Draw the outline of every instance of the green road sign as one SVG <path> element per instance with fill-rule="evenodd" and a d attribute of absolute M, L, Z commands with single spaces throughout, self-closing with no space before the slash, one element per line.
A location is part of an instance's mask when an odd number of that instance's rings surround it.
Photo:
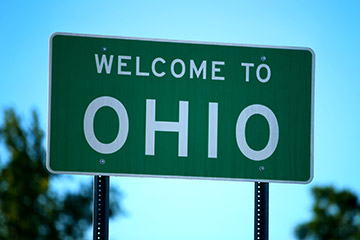
<path fill-rule="evenodd" d="M 313 176 L 313 109 L 314 87 L 314 54 L 311 49 L 194 42 L 156 40 L 55 33 L 50 40 L 49 120 L 47 166 L 51 172 L 55 173 L 174 177 L 276 182 L 292 182 L 309 183 Z"/>

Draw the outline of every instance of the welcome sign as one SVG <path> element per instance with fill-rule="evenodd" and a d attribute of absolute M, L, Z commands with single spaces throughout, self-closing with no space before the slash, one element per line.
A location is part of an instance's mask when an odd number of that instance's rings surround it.
<path fill-rule="evenodd" d="M 310 182 L 313 175 L 313 130 L 314 54 L 311 49 L 243 45 L 126 38 L 55 33 L 50 40 L 49 121 L 47 167 L 53 173 L 197 178 L 275 182 Z"/>

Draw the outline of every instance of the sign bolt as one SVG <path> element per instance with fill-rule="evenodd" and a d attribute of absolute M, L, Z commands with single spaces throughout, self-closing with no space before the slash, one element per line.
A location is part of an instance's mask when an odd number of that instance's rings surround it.
<path fill-rule="evenodd" d="M 264 171 L 265 169 L 265 167 L 264 166 L 260 166 L 259 169 L 260 171 Z"/>
<path fill-rule="evenodd" d="M 104 159 L 100 159 L 99 163 L 100 161 L 100 164 L 105 164 L 105 160 Z"/>
<path fill-rule="evenodd" d="M 106 49 L 108 48 L 104 47 L 102 48 L 103 52 L 106 52 L 108 50 Z"/>
<path fill-rule="evenodd" d="M 266 61 L 266 57 L 264 56 L 262 56 L 261 59 L 261 61 L 265 62 Z"/>

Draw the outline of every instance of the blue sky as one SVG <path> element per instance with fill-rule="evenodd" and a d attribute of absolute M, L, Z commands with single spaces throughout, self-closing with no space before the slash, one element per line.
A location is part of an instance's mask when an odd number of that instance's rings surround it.
<path fill-rule="evenodd" d="M 135 1 L 93 1 L 16 1 L 0 0 L 0 44 L 1 48 L 0 67 L 0 117 L 5 108 L 14 107 L 25 120 L 30 118 L 30 109 L 35 109 L 39 112 L 43 129 L 47 127 L 47 113 L 49 50 L 49 37 L 55 32 L 62 32 L 165 39 L 284 46 L 311 47 L 316 53 L 315 87 L 315 177 L 310 185 L 280 184 L 270 184 L 270 239 L 294 239 L 293 232 L 295 226 L 310 217 L 311 199 L 310 190 L 312 186 L 331 184 L 339 188 L 348 188 L 360 194 L 359 159 L 360 113 L 358 105 L 360 101 L 360 79 L 359 75 L 360 33 L 358 28 L 360 5 L 359 1 L 214 1 Z M 128 216 L 111 221 L 110 230 L 111 239 L 141 240 L 146 239 L 208 239 L 253 239 L 253 183 L 239 182 L 112 177 L 112 185 L 117 186 L 124 192 L 123 204 Z"/>

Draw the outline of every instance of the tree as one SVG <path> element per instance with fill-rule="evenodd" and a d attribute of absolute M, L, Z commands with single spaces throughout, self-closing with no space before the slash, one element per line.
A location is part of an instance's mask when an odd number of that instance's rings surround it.
<path fill-rule="evenodd" d="M 43 143 L 44 133 L 40 128 L 37 114 L 33 111 L 31 127 L 28 131 L 21 126 L 19 117 L 15 114 L 14 110 L 10 109 L 5 111 L 5 119 L 3 124 L 0 128 L 0 138 L 2 145 L 5 145 L 9 158 L 7 161 L 0 162 L 0 239 L 25 240 L 32 240 L 36 239 L 41 240 L 49 239 L 53 240 L 62 239 L 70 240 L 75 239 L 82 239 L 84 234 L 91 224 L 92 218 L 92 186 L 91 183 L 81 187 L 81 193 L 66 193 L 62 196 L 52 189 L 50 183 L 54 179 L 60 176 L 50 174 L 45 167 L 45 151 L 43 147 Z M 119 193 L 112 189 L 111 195 L 112 199 L 110 205 L 110 217 L 121 211 L 118 202 Z M 2 146 L 1 152 L 3 153 L 4 147 Z"/>
<path fill-rule="evenodd" d="M 353 193 L 347 190 L 338 191 L 332 187 L 314 187 L 312 190 L 312 194 L 314 198 L 313 213 L 313 217 L 309 222 L 301 224 L 296 228 L 295 232 L 298 239 L 330 240 L 360 240 L 360 205 L 358 197 Z"/>

